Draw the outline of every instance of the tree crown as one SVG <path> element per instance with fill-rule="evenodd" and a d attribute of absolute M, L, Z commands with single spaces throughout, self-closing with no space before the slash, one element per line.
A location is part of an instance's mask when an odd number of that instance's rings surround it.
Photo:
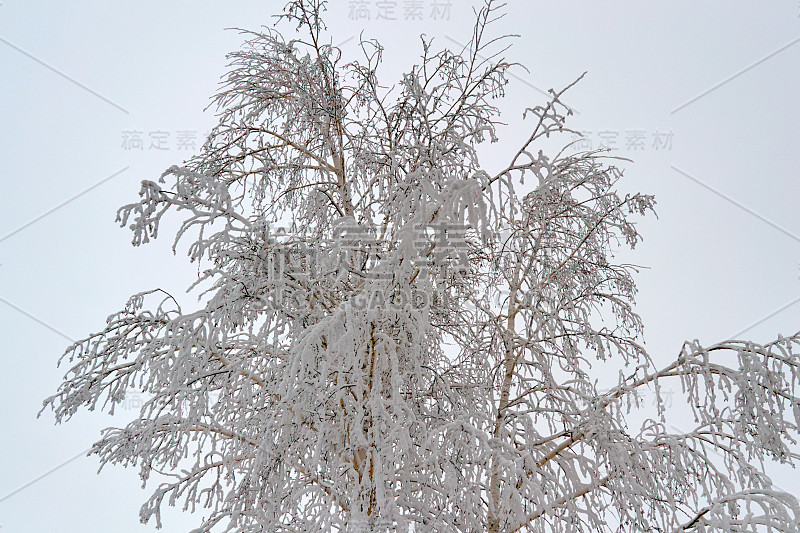
<path fill-rule="evenodd" d="M 141 511 L 142 520 L 159 519 L 163 501 L 208 513 L 197 531 L 564 531 L 797 531 L 800 507 L 793 496 L 773 490 L 760 462 L 767 459 L 793 463 L 800 416 L 798 334 L 766 344 L 732 340 L 706 347 L 687 341 L 674 362 L 659 370 L 640 342 L 642 322 L 631 306 L 636 291 L 631 267 L 614 261 L 617 245 L 635 246 L 640 237 L 633 219 L 653 210 L 653 196 L 616 191 L 621 173 L 603 152 L 545 154 L 540 146 L 547 137 L 570 132 L 561 91 L 525 111 L 532 128 L 508 162 L 492 170 L 479 162 L 480 143 L 498 141 L 498 107 L 512 64 L 503 59 L 505 41 L 485 33 L 502 8 L 490 0 L 478 13 L 472 37 L 462 50 L 438 50 L 423 38 L 421 60 L 390 90 L 378 84 L 381 44 L 362 39 L 359 58 L 347 62 L 325 33 L 322 0 L 293 0 L 279 19 L 295 25 L 299 36 L 287 41 L 277 30 L 247 31 L 215 99 L 219 121 L 199 154 L 142 186 L 139 201 L 119 208 L 118 221 L 131 229 L 135 246 L 157 237 L 161 220 L 170 211 L 181 217 L 174 243 L 187 239 L 189 259 L 205 265 L 195 285 L 203 285 L 198 309 L 185 311 L 176 298 L 158 289 L 137 294 L 96 333 L 72 345 L 65 354 L 71 366 L 58 392 L 46 401 L 61 422 L 82 407 L 115 409 L 132 387 L 149 394 L 137 418 L 123 428 L 107 429 L 93 448 L 103 464 L 137 465 L 145 483 L 153 473 L 167 473 Z M 698 424 L 690 433 L 671 432 L 659 390 L 666 380 L 679 380 Z M 633 433 L 625 419 L 640 390 L 651 387 L 659 399 L 658 414 Z M 590 360 L 615 358 L 624 366 L 616 386 L 602 392 L 594 379 Z"/>

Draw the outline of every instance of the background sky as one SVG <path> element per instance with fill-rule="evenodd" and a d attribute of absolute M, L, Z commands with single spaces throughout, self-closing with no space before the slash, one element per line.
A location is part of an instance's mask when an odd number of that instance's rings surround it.
<path fill-rule="evenodd" d="M 282 8 L 284 1 L 133 2 L 2 0 L 0 4 L 0 373 L 0 458 L 0 526 L 3 532 L 48 531 L 99 533 L 155 530 L 138 524 L 138 509 L 147 496 L 134 469 L 108 468 L 96 476 L 98 460 L 84 454 L 104 426 L 123 425 L 135 415 L 135 399 L 115 417 L 82 412 L 68 424 L 56 427 L 49 412 L 35 418 L 43 399 L 56 391 L 64 370 L 55 363 L 69 342 L 101 329 L 107 316 L 122 307 L 130 294 L 157 286 L 179 294 L 196 273 L 182 249 L 173 257 L 168 231 L 154 244 L 134 250 L 129 232 L 113 223 L 117 207 L 136 200 L 141 179 L 152 179 L 196 150 L 215 121 L 212 111 L 203 112 L 225 69 L 225 53 L 239 48 L 241 37 L 229 27 L 256 29 Z M 641 220 L 644 243 L 619 257 L 640 266 L 638 309 L 644 320 L 646 345 L 658 362 L 675 358 L 684 340 L 698 338 L 707 345 L 736 335 L 762 342 L 800 330 L 800 218 L 798 214 L 800 153 L 800 2 L 779 0 L 767 3 L 697 0 L 611 2 L 511 0 L 494 32 L 519 35 L 506 56 L 527 66 L 513 74 L 506 98 L 498 102 L 508 127 L 500 131 L 501 142 L 482 163 L 489 169 L 501 168 L 503 150 L 511 151 L 527 131 L 521 110 L 545 102 L 542 91 L 566 86 L 587 70 L 586 78 L 563 98 L 576 112 L 571 127 L 585 132 L 585 147 L 611 146 L 628 159 L 622 190 L 656 195 L 658 216 Z M 454 48 L 469 39 L 473 2 L 452 0 L 340 1 L 332 1 L 326 21 L 334 42 L 351 52 L 361 30 L 386 46 L 383 83 L 389 85 L 418 58 L 420 32 Z M 164 516 L 168 531 L 190 530 L 199 520 L 175 511 Z M 797 472 L 777 469 L 777 486 L 800 496 Z"/>

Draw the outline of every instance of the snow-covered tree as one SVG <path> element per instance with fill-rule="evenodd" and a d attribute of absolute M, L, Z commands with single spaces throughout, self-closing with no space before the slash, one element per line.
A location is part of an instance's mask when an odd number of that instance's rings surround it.
<path fill-rule="evenodd" d="M 632 305 L 635 289 L 631 267 L 615 262 L 613 252 L 619 244 L 634 246 L 640 238 L 632 219 L 653 210 L 652 196 L 616 192 L 620 173 L 601 152 L 544 154 L 545 139 L 569 132 L 560 91 L 547 102 L 524 110 L 532 129 L 506 164 L 484 166 L 478 157 L 482 142 L 498 140 L 496 98 L 502 96 L 511 64 L 503 59 L 504 41 L 485 34 L 499 8 L 489 1 L 479 13 L 470 41 L 463 50 L 437 49 L 423 38 L 421 60 L 391 89 L 379 84 L 380 43 L 363 39 L 358 60 L 345 61 L 322 24 L 323 0 L 293 0 L 278 19 L 300 35 L 288 41 L 272 28 L 246 33 L 246 46 L 230 55 L 230 68 L 215 99 L 220 120 L 199 155 L 142 185 L 139 201 L 119 209 L 118 220 L 131 229 L 137 246 L 157 236 L 161 220 L 171 211 L 180 223 L 174 243 L 189 241 L 188 256 L 200 264 L 199 304 L 190 311 L 162 289 L 139 293 L 98 332 L 70 346 L 64 357 L 71 366 L 58 392 L 44 402 L 61 422 L 83 407 L 113 410 L 133 388 L 147 396 L 138 417 L 121 429 L 108 429 L 92 449 L 103 464 L 138 465 L 142 479 L 160 483 L 140 512 L 142 520 L 159 519 L 161 504 L 180 504 L 203 515 L 198 532 L 343 532 L 798 531 L 800 507 L 794 497 L 773 489 L 763 467 L 765 459 L 794 464 L 800 416 L 800 334 L 763 344 L 734 339 L 709 346 L 687 341 L 672 364 L 659 369 L 641 344 L 641 322 Z M 672 430 L 659 390 L 669 381 L 679 383 L 696 422 L 689 433 Z M 626 423 L 645 388 L 658 396 L 658 410 L 637 429 Z M 608 360 L 621 370 L 613 386 L 600 389 L 590 362 Z"/>

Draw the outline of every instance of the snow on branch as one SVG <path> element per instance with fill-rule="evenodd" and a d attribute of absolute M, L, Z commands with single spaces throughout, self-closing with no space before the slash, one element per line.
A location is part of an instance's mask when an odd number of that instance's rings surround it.
<path fill-rule="evenodd" d="M 619 191 L 622 172 L 607 152 L 547 153 L 545 145 L 570 133 L 563 89 L 524 111 L 530 130 L 505 162 L 481 160 L 485 142 L 501 142 L 498 103 L 515 63 L 505 60 L 506 38 L 488 36 L 503 7 L 489 0 L 478 13 L 470 41 L 460 50 L 439 49 L 424 37 L 420 60 L 390 89 L 380 84 L 381 44 L 364 39 L 354 60 L 330 44 L 322 0 L 292 0 L 277 21 L 291 24 L 295 37 L 287 41 L 276 28 L 242 32 L 245 46 L 229 55 L 230 66 L 214 102 L 219 120 L 199 154 L 141 186 L 139 200 L 118 209 L 117 222 L 131 229 L 135 246 L 156 238 L 164 219 L 177 219 L 173 247 L 187 241 L 189 259 L 198 264 L 197 303 L 192 309 L 161 289 L 138 293 L 96 333 L 70 346 L 61 360 L 69 366 L 62 385 L 45 403 L 60 423 L 84 408 L 120 412 L 132 392 L 143 396 L 125 427 L 106 429 L 92 450 L 101 463 L 137 466 L 143 483 L 157 484 L 140 517 L 161 527 L 162 505 L 179 505 L 204 517 L 195 532 L 554 532 L 799 532 L 797 499 L 774 489 L 764 467 L 768 461 L 796 465 L 800 414 L 800 333 L 765 344 L 735 339 L 707 346 L 687 341 L 675 360 L 659 370 L 642 343 L 642 319 L 634 310 L 636 267 L 616 261 L 614 251 L 640 243 L 637 219 L 654 211 L 653 196 Z M 694 417 L 693 429 L 676 429 L 662 392 L 669 382 L 679 385 Z M 635 432 L 628 425 L 645 389 L 655 391 L 654 415 Z M 611 389 L 600 389 L 598 366 L 618 365 L 619 379 Z"/>

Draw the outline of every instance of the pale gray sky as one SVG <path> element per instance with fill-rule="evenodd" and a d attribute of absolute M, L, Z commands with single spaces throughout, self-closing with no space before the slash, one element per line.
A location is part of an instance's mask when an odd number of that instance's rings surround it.
<path fill-rule="evenodd" d="M 122 410 L 116 418 L 84 412 L 64 426 L 53 426 L 51 414 L 35 419 L 42 400 L 57 389 L 63 371 L 54 365 L 68 342 L 103 328 L 104 318 L 121 307 L 131 293 L 158 286 L 181 293 L 194 271 L 182 256 L 171 257 L 169 238 L 139 250 L 129 246 L 130 234 L 114 225 L 116 207 L 135 200 L 141 179 L 154 179 L 168 166 L 180 163 L 214 123 L 211 112 L 202 112 L 224 71 L 225 53 L 239 47 L 240 36 L 226 27 L 257 28 L 282 7 L 285 1 L 124 2 L 3 0 L 0 4 L 0 353 L 1 458 L 0 523 L 3 532 L 50 531 L 93 533 L 150 531 L 155 525 L 138 525 L 138 508 L 150 493 L 140 490 L 137 471 L 111 468 L 96 476 L 97 459 L 82 456 L 47 474 L 90 446 L 103 426 L 124 424 L 135 412 Z M 587 142 L 616 144 L 619 156 L 628 157 L 624 189 L 656 194 L 659 216 L 640 223 L 646 241 L 624 260 L 648 267 L 639 274 L 639 308 L 645 322 L 647 346 L 659 361 L 673 358 L 686 338 L 712 343 L 750 328 L 744 335 L 760 342 L 800 329 L 800 179 L 800 101 L 800 2 L 781 0 L 767 3 L 678 0 L 672 2 L 511 0 L 497 32 L 520 34 L 507 57 L 525 64 L 530 71 L 518 70 L 500 106 L 509 125 L 496 152 L 511 148 L 524 132 L 521 110 L 543 102 L 542 90 L 564 87 L 586 70 L 589 74 L 565 99 L 578 111 L 571 126 L 587 132 Z M 332 1 L 327 22 L 337 44 L 359 34 L 380 39 L 386 47 L 386 85 L 418 58 L 420 32 L 452 45 L 467 40 L 473 18 L 469 1 L 421 0 L 419 18 L 408 17 L 406 0 L 396 1 L 395 20 L 378 19 L 378 1 Z M 176 512 L 165 516 L 166 530 L 189 530 L 198 520 Z M 775 479 L 782 488 L 800 496 L 799 477 L 779 470 Z"/>

